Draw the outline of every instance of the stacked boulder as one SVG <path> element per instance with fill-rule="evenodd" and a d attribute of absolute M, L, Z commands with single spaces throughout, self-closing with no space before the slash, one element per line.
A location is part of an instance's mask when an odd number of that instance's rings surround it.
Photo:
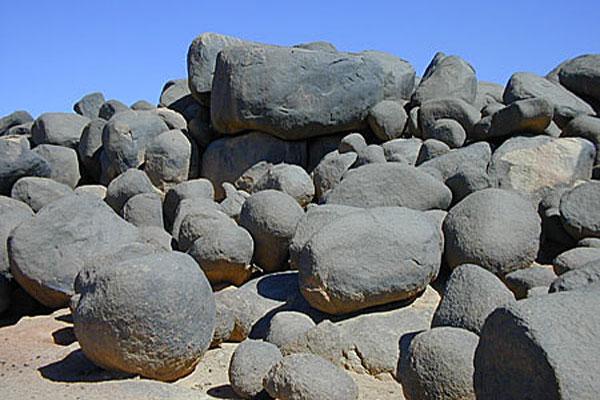
<path fill-rule="evenodd" d="M 207 32 L 192 41 L 187 58 L 188 77 L 165 83 L 157 106 L 141 100 L 129 106 L 96 92 L 83 96 L 73 107 L 75 113 L 45 113 L 36 118 L 21 110 L 0 119 L 0 312 L 15 312 L 18 289 L 48 308 L 71 307 L 76 337 L 86 357 L 103 368 L 170 382 L 191 373 L 209 347 L 239 341 L 227 371 L 233 391 L 242 398 L 269 396 L 282 399 L 357 399 L 360 390 L 352 374 L 367 374 L 400 382 L 406 399 L 592 398 L 599 388 L 594 356 L 599 345 L 598 292 L 600 285 L 600 168 L 600 55 L 587 55 L 565 62 L 544 78 L 524 71 L 514 74 L 505 86 L 478 81 L 473 67 L 459 56 L 437 53 L 419 80 L 408 62 L 385 52 L 346 53 L 323 41 L 289 47 L 269 45 Z"/>

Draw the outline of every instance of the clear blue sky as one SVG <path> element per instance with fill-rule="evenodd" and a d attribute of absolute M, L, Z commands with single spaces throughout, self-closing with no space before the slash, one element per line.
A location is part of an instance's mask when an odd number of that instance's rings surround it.
<path fill-rule="evenodd" d="M 219 32 L 253 40 L 285 45 L 317 40 L 331 41 L 341 50 L 357 51 L 367 49 L 388 51 L 410 61 L 420 75 L 436 51 L 460 55 L 474 66 L 480 79 L 504 83 L 514 71 L 528 71 L 544 74 L 564 59 L 585 53 L 600 53 L 600 0 L 541 1 L 513 0 L 479 1 L 323 1 L 238 1 L 216 0 L 207 1 L 47 0 L 0 0 L 0 116 L 18 109 L 26 109 L 36 116 L 45 111 L 70 111 L 73 103 L 89 91 L 102 91 L 107 99 L 114 98 L 130 104 L 139 99 L 157 102 L 163 84 L 169 79 L 186 77 L 186 50 L 194 37 L 205 31 Z"/>

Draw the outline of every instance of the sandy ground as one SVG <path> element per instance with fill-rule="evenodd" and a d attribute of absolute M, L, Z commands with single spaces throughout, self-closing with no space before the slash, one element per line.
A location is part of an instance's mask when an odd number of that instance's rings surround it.
<path fill-rule="evenodd" d="M 18 323 L 0 328 L 0 385 L 4 400 L 45 399 L 51 398 L 72 399 L 101 399 L 105 398 L 132 399 L 238 399 L 228 383 L 227 371 L 230 358 L 237 345 L 233 343 L 225 343 L 219 348 L 208 351 L 192 374 L 172 384 L 155 382 L 103 370 L 92 363 L 83 355 L 74 336 L 68 309 L 61 309 L 50 315 L 22 318 Z M 360 399 L 378 400 L 403 399 L 401 386 L 391 378 L 381 380 L 370 376 L 350 373 L 360 387 Z"/>

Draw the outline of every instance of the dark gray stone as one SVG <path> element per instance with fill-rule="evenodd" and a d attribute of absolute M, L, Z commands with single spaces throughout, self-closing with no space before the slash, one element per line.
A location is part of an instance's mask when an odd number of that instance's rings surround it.
<path fill-rule="evenodd" d="M 98 254 L 109 250 L 120 244 L 124 244 L 136 241 L 138 236 L 135 227 L 121 219 L 100 199 L 90 194 L 73 194 L 57 200 L 42 209 L 35 217 L 20 224 L 12 233 L 8 243 L 11 272 L 19 284 L 33 297 L 46 306 L 56 308 L 66 306 L 73 291 L 73 284 L 76 276 L 84 263 Z"/>
<path fill-rule="evenodd" d="M 161 133 L 149 142 L 146 148 L 144 170 L 154 185 L 161 190 L 166 191 L 171 188 L 182 182 L 187 181 L 191 174 L 193 175 L 198 168 L 197 154 L 194 154 L 191 142 L 183 132 L 179 130 L 174 129 Z"/>
<path fill-rule="evenodd" d="M 326 154 L 313 171 L 312 176 L 315 189 L 315 196 L 318 202 L 322 202 L 324 199 L 326 194 L 338 184 L 344 175 L 355 162 L 357 158 L 357 154 L 353 152 L 340 153 L 340 152 L 336 150 Z"/>
<path fill-rule="evenodd" d="M 173 110 L 162 107 L 151 110 L 151 112 L 159 116 L 167 126 L 171 130 L 175 129 L 176 130 L 187 131 L 187 122 L 183 115 Z"/>
<path fill-rule="evenodd" d="M 281 191 L 293 197 L 303 207 L 311 202 L 315 194 L 315 188 L 312 179 L 301 166 L 281 163 L 272 166 L 266 170 L 258 180 L 254 186 L 252 192 L 271 189 Z"/>
<path fill-rule="evenodd" d="M 600 284 L 600 260 L 595 260 L 587 263 L 576 269 L 566 272 L 551 283 L 549 290 L 550 293 L 574 290 L 589 287 Z"/>
<path fill-rule="evenodd" d="M 24 124 L 18 125 L 13 126 L 6 131 L 5 135 L 0 135 L 1 136 L 23 136 L 29 138 L 31 138 L 31 129 L 33 125 L 33 121 Z"/>
<path fill-rule="evenodd" d="M 0 219 L 2 222 L 0 225 L 0 277 L 8 274 L 10 269 L 9 264 L 7 241 L 11 231 L 23 222 L 29 220 L 34 214 L 33 210 L 26 204 L 20 201 L 4 196 L 0 196 Z"/>
<path fill-rule="evenodd" d="M 433 317 L 431 327 L 450 326 L 469 330 L 479 335 L 486 319 L 491 312 L 498 307 L 514 301 L 515 297 L 499 278 L 490 272 L 474 264 L 462 264 L 454 270 L 446 284 L 441 301 Z"/>
<path fill-rule="evenodd" d="M 100 108 L 98 115 L 101 119 L 109 120 L 115 115 L 122 112 L 130 111 L 130 108 L 125 104 L 115 99 L 111 99 L 103 103 Z"/>
<path fill-rule="evenodd" d="M 437 208 L 446 210 L 449 206 L 452 198 L 450 190 L 440 181 L 413 167 L 396 163 L 384 163 L 380 164 L 371 164 L 346 172 L 340 183 L 329 192 L 326 199 L 327 204 L 339 204 L 366 208 L 396 206 L 407 207 L 419 210 L 425 210 Z"/>
<path fill-rule="evenodd" d="M 201 107 L 192 96 L 187 79 L 177 79 L 168 81 L 164 86 L 159 99 L 159 106 L 171 109 L 181 114 L 189 121 L 195 117 Z"/>
<path fill-rule="evenodd" d="M 442 141 L 435 139 L 426 139 L 423 143 L 419 150 L 419 153 L 415 165 L 417 166 L 437 157 L 445 154 L 449 152 L 450 148 L 447 144 Z"/>
<path fill-rule="evenodd" d="M 392 54 L 380 51 L 369 50 L 356 54 L 367 57 L 372 61 L 377 64 L 383 69 L 384 89 L 384 99 L 398 101 L 405 100 L 409 100 L 415 88 L 415 70 L 408 62 Z"/>
<path fill-rule="evenodd" d="M 463 127 L 458 121 L 451 119 L 438 119 L 435 123 L 427 132 L 423 132 L 423 139 L 436 139 L 446 144 L 451 148 L 455 148 L 462 147 L 466 139 L 467 135 Z"/>
<path fill-rule="evenodd" d="M 329 135 L 312 138 L 308 140 L 308 161 L 306 169 L 310 174 L 323 158 L 325 156 L 331 152 L 337 150 L 341 141 L 346 135 L 342 133 L 340 134 Z"/>
<path fill-rule="evenodd" d="M 215 324 L 215 304 L 210 285 L 191 257 L 177 252 L 166 252 L 85 270 L 80 273 L 85 275 L 85 282 L 80 288 L 80 298 L 73 314 L 75 334 L 86 357 L 103 368 L 141 375 L 145 377 L 165 381 L 172 381 L 191 373 L 210 344 Z M 158 290 L 162 295 L 156 296 Z"/>
<path fill-rule="evenodd" d="M 97 118 L 92 120 L 84 127 L 77 150 L 83 171 L 92 179 L 99 182 L 101 174 L 100 155 L 102 149 L 102 138 L 104 126 L 106 125 L 106 120 L 99 118 Z"/>
<path fill-rule="evenodd" d="M 529 290 L 535 287 L 549 287 L 557 277 L 552 268 L 539 266 L 535 266 L 512 272 L 506 275 L 504 280 L 509 289 L 514 293 L 517 299 L 522 299 L 526 297 Z"/>
<path fill-rule="evenodd" d="M 402 384 L 403 392 L 407 400 L 418 400 L 475 399 L 473 384 L 473 375 L 474 371 L 473 362 L 475 352 L 479 339 L 477 335 L 466 330 L 452 327 L 440 327 L 419 333 L 411 340 L 406 352 L 402 352 L 398 375 Z"/>
<path fill-rule="evenodd" d="M 435 129 L 436 121 L 442 119 L 451 119 L 457 121 L 462 127 L 466 134 L 470 134 L 474 126 L 480 119 L 480 115 L 479 111 L 467 102 L 459 98 L 444 98 L 428 101 L 422 104 L 419 110 L 419 126 L 424 139 L 431 138 L 435 138 L 431 132 Z"/>
<path fill-rule="evenodd" d="M 215 210 L 217 211 L 221 211 L 220 205 L 212 200 L 201 198 L 188 198 L 180 201 L 175 212 L 172 226 L 170 231 L 173 237 L 178 240 L 180 236 L 180 229 L 185 218 L 189 215 L 197 213 L 203 213 Z"/>
<path fill-rule="evenodd" d="M 594 163 L 593 177 L 597 179 L 600 177 L 600 151 L 598 151 L 600 148 L 600 118 L 598 118 L 586 115 L 579 115 L 571 120 L 562 130 L 561 136 L 568 137 L 582 137 L 588 140 L 594 144 L 596 148 L 596 157 Z"/>
<path fill-rule="evenodd" d="M 98 92 L 94 92 L 88 94 L 84 96 L 77 102 L 73 105 L 73 109 L 76 113 L 86 117 L 90 119 L 94 119 L 99 117 L 100 107 L 105 103 L 105 99 L 102 93 Z"/>
<path fill-rule="evenodd" d="M 265 339 L 266 341 L 275 345 L 280 348 L 293 341 L 316 326 L 314 321 L 307 315 L 296 311 L 282 311 L 274 315 L 270 322 L 268 333 Z"/>
<path fill-rule="evenodd" d="M 165 226 L 168 231 L 171 231 L 176 211 L 181 201 L 185 199 L 200 198 L 210 200 L 214 200 L 214 188 L 212 183 L 206 179 L 195 179 L 180 183 L 167 191 L 165 197 L 163 205 L 163 212 L 165 219 Z"/>
<path fill-rule="evenodd" d="M 258 182 L 273 166 L 273 164 L 269 162 L 265 161 L 260 161 L 252 166 L 242 173 L 242 175 L 235 181 L 235 185 L 238 189 L 246 191 L 248 193 L 253 193 L 258 190 L 255 189 Z"/>
<path fill-rule="evenodd" d="M 418 105 L 430 100 L 450 97 L 460 99 L 472 104 L 475 102 L 477 93 L 477 80 L 474 69 L 466 62 L 459 57 L 455 56 L 448 56 L 438 52 L 430 63 L 412 97 L 412 102 Z"/>
<path fill-rule="evenodd" d="M 492 115 L 491 125 L 487 136 L 488 138 L 509 136 L 518 133 L 543 133 L 552 120 L 554 112 L 552 103 L 543 98 L 534 98 L 518 100 L 505 107 Z"/>
<path fill-rule="evenodd" d="M 31 131 L 33 144 L 37 145 L 42 144 L 51 144 L 73 148 L 77 148 L 81 136 L 84 128 L 91 120 L 88 118 L 77 114 L 65 113 L 44 113 L 34 121 Z"/>
<path fill-rule="evenodd" d="M 271 368 L 265 377 L 263 382 L 265 390 L 274 398 L 285 400 L 301 399 L 306 400 L 319 400 L 323 399 L 338 400 L 358 400 L 358 387 L 352 378 L 342 369 L 319 356 L 308 354 L 294 354 L 285 357 Z"/>
<path fill-rule="evenodd" d="M 126 202 L 132 197 L 138 194 L 145 193 L 159 193 L 157 189 L 152 184 L 145 172 L 135 169 L 129 169 L 115 178 L 108 186 L 105 200 L 116 212 L 120 214 Z"/>
<path fill-rule="evenodd" d="M 263 387 L 263 379 L 272 367 L 283 358 L 278 348 L 274 345 L 270 343 L 252 340 L 246 340 L 239 345 L 234 352 L 229 365 L 228 373 L 229 381 L 234 392 L 243 399 L 250 399 L 265 395 Z"/>
<path fill-rule="evenodd" d="M 23 177 L 14 184 L 11 191 L 11 197 L 24 203 L 30 206 L 36 213 L 45 206 L 58 199 L 68 195 L 73 194 L 73 190 L 68 186 L 48 178 L 34 177 Z"/>
<path fill-rule="evenodd" d="M 588 97 L 600 102 L 600 54 L 592 54 L 590 55 L 583 55 L 575 58 L 563 64 L 558 73 L 560 84 L 564 86 L 572 92 L 578 95 Z"/>
<path fill-rule="evenodd" d="M 248 130 L 259 130 L 289 140 L 295 140 L 362 128 L 370 108 L 384 99 L 384 70 L 371 56 L 366 56 L 269 46 L 240 46 L 224 48 L 218 56 L 211 96 L 211 121 L 218 131 L 230 134 Z"/>
<path fill-rule="evenodd" d="M 49 178 L 73 188 L 75 188 L 81 177 L 79 169 L 79 163 L 76 151 L 71 148 L 60 146 L 45 144 L 37 146 L 32 151 L 37 154 L 48 162 L 51 171 Z"/>
<path fill-rule="evenodd" d="M 156 193 L 140 193 L 129 198 L 122 208 L 122 214 L 124 219 L 129 222 L 138 227 L 147 226 L 155 226 L 163 229 L 163 224 L 162 201 L 160 196 Z"/>
<path fill-rule="evenodd" d="M 568 191 L 562 196 L 559 209 L 563 225 L 569 234 L 576 240 L 588 237 L 600 237 L 600 209 L 596 206 L 600 200 L 600 182 L 594 181 L 588 181 L 575 187 Z"/>
<path fill-rule="evenodd" d="M 254 260 L 259 267 L 266 271 L 270 272 L 287 269 L 288 247 L 293 237 L 299 220 L 304 214 L 303 210 L 294 198 L 282 192 L 271 190 L 265 190 L 251 195 L 243 205 L 240 215 L 240 225 L 249 231 L 254 240 Z"/>
<path fill-rule="evenodd" d="M 596 362 L 600 339 L 597 333 L 600 328 L 600 317 L 597 312 L 600 302 L 600 297 L 592 292 L 573 292 L 528 298 L 498 309 L 486 320 L 475 355 L 474 385 L 477 400 L 524 398 L 533 400 L 550 399 L 591 399 L 596 397 L 600 387 Z"/>
<path fill-rule="evenodd" d="M 491 105 L 492 106 L 498 105 L 502 107 L 504 87 L 501 85 L 494 83 L 482 81 L 478 81 L 477 86 L 477 92 L 476 99 L 474 104 L 477 109 L 483 111 L 484 108 Z"/>
<path fill-rule="evenodd" d="M 441 260 L 441 236 L 438 228 L 421 212 L 405 208 L 394 208 L 390 207 L 367 210 L 348 214 L 325 226 L 310 238 L 303 249 L 299 259 L 300 285 L 303 296 L 315 309 L 332 314 L 343 314 L 374 306 L 412 298 L 422 291 L 437 276 Z"/>
<path fill-rule="evenodd" d="M 0 118 L 0 136 L 5 135 L 9 129 L 16 126 L 25 124 L 33 121 L 34 120 L 30 114 L 26 111 L 19 110 L 12 113 L 4 116 Z"/>
<path fill-rule="evenodd" d="M 540 247 L 541 221 L 532 203 L 515 192 L 499 189 L 485 189 L 469 195 L 450 210 L 443 226 L 445 241 L 445 260 L 451 268 L 467 263 L 477 264 L 494 273 L 501 276 L 518 269 L 527 268 L 534 261 Z"/>
<path fill-rule="evenodd" d="M 222 182 L 235 182 L 246 170 L 260 161 L 264 161 L 272 163 L 285 163 L 305 166 L 307 161 L 307 146 L 305 141 L 285 141 L 260 132 L 252 132 L 238 136 L 221 138 L 214 141 L 208 146 L 203 155 L 202 159 L 201 176 L 209 179 L 215 187 L 216 199 L 222 199 L 224 194 L 221 187 Z"/>
<path fill-rule="evenodd" d="M 370 109 L 367 119 L 369 125 L 376 136 L 383 141 L 394 139 L 399 137 L 403 134 L 408 116 L 402 104 L 396 101 L 385 100 L 378 103 Z"/>
<path fill-rule="evenodd" d="M 552 263 L 554 270 L 557 275 L 561 275 L 572 270 L 578 269 L 592 261 L 600 260 L 600 248 L 588 247 L 577 247 L 566 251 L 556 256 Z"/>

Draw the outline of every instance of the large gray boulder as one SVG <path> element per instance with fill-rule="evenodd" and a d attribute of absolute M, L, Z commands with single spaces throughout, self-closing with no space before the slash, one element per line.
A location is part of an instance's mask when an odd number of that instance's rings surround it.
<path fill-rule="evenodd" d="M 13 184 L 22 177 L 29 176 L 47 177 L 51 175 L 51 166 L 46 160 L 30 150 L 28 146 L 19 141 L 1 138 L 0 141 L 0 194 L 9 195 Z"/>
<path fill-rule="evenodd" d="M 73 110 L 78 114 L 86 117 L 90 119 L 99 118 L 99 112 L 101 107 L 106 101 L 102 93 L 98 92 L 94 92 L 85 95 L 73 105 Z"/>
<path fill-rule="evenodd" d="M 475 103 L 477 92 L 477 79 L 474 69 L 466 62 L 457 56 L 447 56 L 442 53 L 437 53 L 427 68 L 412 98 L 413 103 L 419 105 L 429 100 L 452 97 L 461 99 L 471 104 Z"/>
<path fill-rule="evenodd" d="M 7 115 L 0 117 L 0 136 L 7 134 L 9 130 L 13 127 L 33 122 L 34 120 L 30 114 L 26 111 L 20 110 Z"/>
<path fill-rule="evenodd" d="M 163 212 L 165 219 L 165 226 L 168 231 L 170 231 L 174 220 L 176 211 L 181 201 L 185 199 L 199 198 L 214 201 L 214 189 L 213 185 L 209 180 L 200 178 L 186 181 L 178 184 L 166 192 L 163 204 Z"/>
<path fill-rule="evenodd" d="M 596 206 L 600 200 L 600 182 L 594 181 L 588 181 L 573 188 L 565 193 L 561 198 L 559 207 L 561 219 L 566 230 L 574 239 L 579 240 L 588 237 L 600 237 L 600 209 Z"/>
<path fill-rule="evenodd" d="M 554 114 L 553 104 L 543 98 L 532 98 L 530 99 L 518 100 L 512 103 L 508 106 L 494 113 L 491 118 L 491 125 L 485 138 L 502 137 L 508 136 L 519 133 L 529 133 L 542 134 L 551 122 Z"/>
<path fill-rule="evenodd" d="M 392 54 L 380 51 L 368 50 L 357 54 L 365 57 L 366 56 L 382 68 L 384 75 L 384 99 L 389 100 L 398 101 L 409 100 L 415 88 L 415 70 L 408 62 Z"/>
<path fill-rule="evenodd" d="M 91 120 L 88 118 L 77 114 L 65 113 L 44 113 L 36 119 L 31 129 L 32 139 L 33 144 L 37 145 L 42 144 L 51 144 L 73 148 L 77 148 L 81 136 L 84 128 Z"/>
<path fill-rule="evenodd" d="M 11 191 L 11 197 L 28 205 L 36 212 L 48 204 L 62 197 L 73 193 L 73 190 L 68 186 L 48 178 L 32 177 L 23 177 L 14 184 Z"/>
<path fill-rule="evenodd" d="M 532 73 L 520 72 L 512 75 L 506 86 L 503 96 L 504 104 L 509 104 L 519 100 L 534 98 L 543 98 L 553 105 L 555 118 L 560 116 L 566 113 L 595 115 L 595 112 L 591 106 L 563 87 L 549 80 Z"/>
<path fill-rule="evenodd" d="M 467 263 L 476 264 L 498 275 L 504 275 L 517 269 L 529 267 L 536 257 L 540 243 L 541 221 L 532 203 L 515 192 L 499 189 L 484 189 L 468 196 L 450 210 L 444 222 L 443 228 L 445 241 L 445 259 L 451 268 Z"/>
<path fill-rule="evenodd" d="M 347 172 L 343 177 L 340 183 L 327 193 L 326 204 L 338 204 L 365 208 L 399 206 L 422 210 L 435 209 L 433 208 L 447 209 L 451 203 L 452 195 L 449 189 L 441 182 L 428 174 L 410 166 L 399 163 L 377 163 L 366 165 Z"/>
<path fill-rule="evenodd" d="M 76 187 L 81 177 L 77 152 L 71 148 L 60 146 L 44 144 L 38 146 L 33 149 L 33 152 L 46 160 L 50 166 L 51 174 L 50 172 L 49 178 L 66 185 L 72 188 Z"/>
<path fill-rule="evenodd" d="M 265 190 L 252 195 L 243 203 L 239 221 L 240 225 L 249 231 L 254 241 L 254 260 L 259 267 L 269 272 L 287 269 L 288 248 L 296 229 L 299 220 L 304 214 L 303 210 L 294 198 L 282 192 L 274 190 Z"/>
<path fill-rule="evenodd" d="M 84 128 L 78 145 L 77 150 L 81 164 L 81 169 L 87 177 L 96 182 L 100 182 L 101 172 L 101 155 L 103 151 L 102 136 L 104 127 L 107 121 L 100 118 L 94 118 Z"/>
<path fill-rule="evenodd" d="M 577 57 L 563 64 L 558 73 L 560 84 L 564 86 L 572 92 L 578 95 L 588 97 L 600 102 L 600 54 L 591 54 Z"/>
<path fill-rule="evenodd" d="M 270 343 L 252 340 L 246 340 L 239 345 L 234 352 L 230 362 L 228 371 L 229 381 L 234 392 L 243 399 L 252 399 L 258 396 L 264 396 L 263 387 L 263 379 L 272 367 L 283 358 L 279 349 L 274 345 Z"/>
<path fill-rule="evenodd" d="M 20 285 L 33 297 L 46 306 L 56 308 L 66 306 L 73 291 L 73 283 L 78 272 L 86 261 L 121 244 L 137 241 L 138 235 L 135 227 L 121 219 L 112 209 L 96 196 L 76 193 L 57 200 L 45 207 L 32 218 L 26 221 L 13 230 L 8 242 L 9 256 L 12 274 Z"/>
<path fill-rule="evenodd" d="M 412 339 L 406 351 L 402 353 L 400 362 L 398 375 L 402 386 L 404 395 L 407 400 L 476 400 L 473 385 L 473 375 L 474 371 L 473 362 L 475 352 L 479 339 L 477 335 L 464 329 L 449 327 L 440 327 L 419 333 Z"/>
<path fill-rule="evenodd" d="M 294 354 L 285 357 L 271 368 L 263 380 L 264 388 L 271 397 L 283 400 L 292 400 L 296 399 L 309 400 L 358 400 L 358 387 L 352 378 L 342 369 L 322 358 L 312 354 Z"/>
<path fill-rule="evenodd" d="M 574 291 L 530 298 L 499 308 L 491 314 L 484 325 L 476 352 L 474 382 L 477 400 L 524 398 L 533 400 L 544 399 L 595 399 L 600 388 L 598 376 L 597 363 L 600 338 L 597 333 L 600 328 L 600 317 L 597 312 L 600 302 L 597 292 Z"/>
<path fill-rule="evenodd" d="M 197 149 L 194 149 L 192 143 L 182 131 L 173 129 L 160 134 L 150 141 L 147 146 L 145 156 L 144 170 L 154 185 L 161 190 L 166 191 L 171 188 L 182 182 L 187 181 L 190 176 L 197 176 L 198 163 L 197 156 Z"/>
<path fill-rule="evenodd" d="M 252 132 L 233 137 L 226 137 L 213 141 L 206 149 L 202 156 L 201 176 L 210 180 L 214 185 L 217 199 L 221 199 L 224 193 L 221 187 L 223 182 L 233 183 L 250 167 L 261 161 L 273 163 L 285 163 L 305 166 L 307 161 L 307 146 L 305 141 L 285 141 L 261 132 Z"/>
<path fill-rule="evenodd" d="M 145 172 L 137 169 L 132 168 L 127 170 L 112 180 L 108 186 L 105 200 L 116 212 L 120 214 L 123 207 L 130 198 L 141 193 L 158 193 L 159 191 L 155 188 Z"/>
<path fill-rule="evenodd" d="M 549 191 L 560 186 L 570 186 L 578 180 L 591 179 L 596 150 L 593 144 L 582 138 L 555 138 L 542 135 L 531 137 L 516 137 L 508 139 L 494 152 L 488 171 L 494 187 L 517 191 L 537 202 L 541 200 Z"/>
<path fill-rule="evenodd" d="M 400 137 L 403 133 L 408 117 L 402 103 L 395 101 L 385 100 L 378 103 L 370 109 L 367 120 L 372 131 L 379 139 L 386 141 Z"/>
<path fill-rule="evenodd" d="M 359 129 L 364 126 L 369 109 L 384 98 L 384 72 L 380 64 L 368 56 L 268 46 L 248 45 L 224 48 L 218 56 L 211 96 L 211 115 L 212 123 L 218 131 L 230 134 L 248 130 L 260 130 L 290 141 L 337 132 Z"/>
<path fill-rule="evenodd" d="M 211 342 L 215 323 L 215 302 L 209 283 L 190 256 L 174 252 L 165 252 L 115 263 L 97 268 L 85 269 L 81 272 L 84 276 L 78 289 L 79 298 L 73 313 L 75 335 L 86 357 L 103 368 L 141 375 L 145 377 L 166 381 L 173 381 L 192 372 Z"/>
<path fill-rule="evenodd" d="M 33 217 L 34 213 L 32 209 L 26 204 L 20 201 L 4 196 L 0 196 L 0 218 L 2 222 L 0 225 L 0 275 L 7 275 L 9 272 L 9 262 L 7 244 L 8 237 L 13 229 L 23 222 Z"/>
<path fill-rule="evenodd" d="M 312 176 L 315 189 L 315 194 L 317 201 L 322 202 L 324 199 L 327 192 L 337 185 L 341 180 L 343 176 L 357 160 L 357 154 L 353 152 L 340 153 L 337 149 L 324 156 L 312 172 Z"/>
<path fill-rule="evenodd" d="M 442 239 L 438 228 L 421 212 L 405 208 L 377 208 L 349 214 L 325 226 L 310 238 L 303 249 L 299 259 L 299 283 L 303 295 L 314 308 L 330 314 L 343 314 L 374 306 L 412 298 L 422 291 L 437 276 L 441 261 Z"/>
<path fill-rule="evenodd" d="M 498 307 L 514 301 L 515 297 L 499 278 L 490 272 L 476 265 L 470 264 L 463 264 L 454 270 L 447 281 L 441 301 L 433 317 L 431 327 L 448 326 L 465 329 L 480 335 L 481 329 L 486 319 L 491 312 Z"/>

